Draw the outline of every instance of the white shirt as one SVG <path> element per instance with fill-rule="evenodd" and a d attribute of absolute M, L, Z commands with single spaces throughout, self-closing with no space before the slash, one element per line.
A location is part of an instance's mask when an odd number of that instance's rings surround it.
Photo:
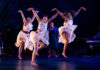
<path fill-rule="evenodd" d="M 47 21 L 46 23 L 40 22 L 38 26 L 38 29 L 42 31 L 47 31 L 48 23 Z"/>
<path fill-rule="evenodd" d="M 29 32 L 33 29 L 33 27 L 32 23 L 28 23 L 25 27 L 23 24 L 23 30 Z"/>
<path fill-rule="evenodd" d="M 73 25 L 73 20 L 70 19 L 66 22 L 64 22 L 64 26 Z"/>

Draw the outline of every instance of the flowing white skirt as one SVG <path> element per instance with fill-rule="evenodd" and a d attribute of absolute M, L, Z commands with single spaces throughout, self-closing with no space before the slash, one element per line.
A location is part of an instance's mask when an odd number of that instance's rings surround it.
<path fill-rule="evenodd" d="M 33 46 L 31 42 L 29 41 L 30 35 L 29 33 L 27 34 L 21 31 L 20 31 L 17 37 L 17 40 L 15 44 L 16 47 L 20 47 L 22 42 L 24 42 L 24 49 L 26 49 L 26 48 L 30 50 L 33 50 Z"/>
<path fill-rule="evenodd" d="M 69 25 L 67 26 L 63 26 L 59 27 L 59 34 L 60 32 L 59 42 L 63 43 L 67 42 L 63 39 L 62 34 L 64 32 L 68 33 L 67 34 L 68 42 L 69 43 L 73 42 L 76 37 L 77 36 L 73 33 L 77 27 L 77 25 Z"/>
<path fill-rule="evenodd" d="M 47 31 L 42 31 L 38 33 L 37 33 L 34 31 L 33 30 L 30 34 L 30 41 L 33 43 L 41 41 L 47 45 L 49 45 L 49 32 Z"/>

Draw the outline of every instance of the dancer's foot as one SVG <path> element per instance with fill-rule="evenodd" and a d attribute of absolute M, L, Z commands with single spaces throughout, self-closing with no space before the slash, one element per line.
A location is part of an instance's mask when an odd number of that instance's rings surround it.
<path fill-rule="evenodd" d="M 31 62 L 31 65 L 36 66 L 37 66 L 39 65 L 34 62 Z"/>
<path fill-rule="evenodd" d="M 68 58 L 65 53 L 62 53 L 63 57 Z"/>
<path fill-rule="evenodd" d="M 20 56 L 17 57 L 19 58 L 17 59 L 22 60 L 22 57 Z"/>

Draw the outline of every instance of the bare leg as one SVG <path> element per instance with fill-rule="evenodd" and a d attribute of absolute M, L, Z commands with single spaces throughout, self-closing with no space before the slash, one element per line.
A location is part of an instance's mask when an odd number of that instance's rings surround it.
<path fill-rule="evenodd" d="M 47 47 L 43 42 L 38 48 L 37 54 L 35 55 L 39 56 L 38 51 L 42 49 Z"/>
<path fill-rule="evenodd" d="M 48 47 L 43 43 L 38 47 L 38 51 L 42 49 Z"/>
<path fill-rule="evenodd" d="M 67 42 L 65 43 L 64 44 L 62 55 L 66 58 L 67 58 L 66 54 Z"/>
<path fill-rule="evenodd" d="M 63 33 L 63 38 L 64 38 L 66 42 L 64 44 L 62 55 L 66 58 L 67 58 L 66 53 L 66 49 L 68 44 L 67 33 Z"/>
<path fill-rule="evenodd" d="M 36 62 L 35 61 L 36 56 L 38 48 L 38 43 L 36 43 L 38 42 L 34 43 L 34 49 L 32 55 L 32 59 L 31 64 L 35 66 L 37 66 Z"/>
<path fill-rule="evenodd" d="M 24 46 L 24 42 L 22 42 L 19 48 L 18 55 L 18 59 L 22 59 L 22 58 L 21 54 Z"/>

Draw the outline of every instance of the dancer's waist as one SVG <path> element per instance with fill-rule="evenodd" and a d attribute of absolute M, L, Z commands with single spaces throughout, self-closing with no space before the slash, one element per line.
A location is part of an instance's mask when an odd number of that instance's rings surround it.
<path fill-rule="evenodd" d="M 27 34 L 30 32 L 26 31 L 23 30 L 21 31 Z"/>
<path fill-rule="evenodd" d="M 37 33 L 46 31 L 48 30 L 43 30 L 37 29 L 36 31 Z"/>

